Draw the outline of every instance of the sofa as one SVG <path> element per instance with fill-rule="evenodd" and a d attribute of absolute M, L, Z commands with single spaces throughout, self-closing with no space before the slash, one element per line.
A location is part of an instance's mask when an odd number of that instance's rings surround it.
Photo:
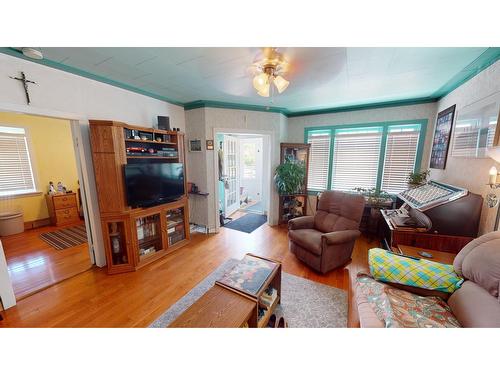
<path fill-rule="evenodd" d="M 293 219 L 288 222 L 288 229 L 289 247 L 291 251 L 300 260 L 316 271 L 322 273 L 326 273 L 347 263 L 351 258 L 355 241 L 360 235 L 359 227 L 365 204 L 365 198 L 357 194 L 351 194 L 338 191 L 325 191 L 318 197 L 317 209 L 314 216 L 305 216 Z"/>
<path fill-rule="evenodd" d="M 454 260 L 453 266 L 456 273 L 464 279 L 462 286 L 451 294 L 445 294 L 415 287 L 401 286 L 391 283 L 388 287 L 407 291 L 417 295 L 429 297 L 438 296 L 445 304 L 462 327 L 500 327 L 500 301 L 499 297 L 500 277 L 500 232 L 496 231 L 484 235 L 474 240 L 468 244 L 459 252 Z M 354 279 L 352 302 L 351 307 L 356 307 L 359 320 L 359 326 L 363 328 L 386 327 L 386 322 L 380 320 L 365 296 L 360 291 L 359 279 Z"/>

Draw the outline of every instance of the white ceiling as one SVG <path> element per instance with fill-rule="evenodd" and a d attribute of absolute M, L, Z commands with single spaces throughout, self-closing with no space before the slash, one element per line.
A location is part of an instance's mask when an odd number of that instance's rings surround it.
<path fill-rule="evenodd" d="M 45 59 L 55 63 L 57 67 L 77 73 L 82 72 L 90 73 L 107 82 L 123 84 L 183 104 L 200 100 L 249 105 L 260 105 L 286 108 L 289 112 L 360 105 L 393 101 L 427 98 L 432 97 L 485 52 L 487 48 L 289 48 L 279 48 L 291 63 L 291 70 L 286 77 L 291 83 L 287 90 L 273 99 L 259 97 L 253 89 L 248 68 L 259 54 L 260 48 L 41 48 Z"/>

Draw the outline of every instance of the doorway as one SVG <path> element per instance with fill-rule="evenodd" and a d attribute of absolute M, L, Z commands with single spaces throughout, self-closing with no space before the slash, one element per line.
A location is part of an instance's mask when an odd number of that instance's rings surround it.
<path fill-rule="evenodd" d="M 221 215 L 220 224 L 223 225 L 249 214 L 265 216 L 264 222 L 267 220 L 270 190 L 269 186 L 269 166 L 264 164 L 265 155 L 269 154 L 269 141 L 267 136 L 262 134 L 226 133 L 221 132 L 216 134 L 219 158 L 223 165 L 219 165 L 218 194 L 219 211 Z"/>
<path fill-rule="evenodd" d="M 0 167 L 3 171 L 0 186 L 0 217 L 4 218 L 13 213 L 21 215 L 16 227 L 9 231 L 2 227 L 1 239 L 14 292 L 17 300 L 24 298 L 59 282 L 92 268 L 93 256 L 85 203 L 79 155 L 75 147 L 73 129 L 69 120 L 59 119 L 40 116 L 0 112 L 0 141 L 4 147 L 0 150 Z M 16 170 L 5 168 L 9 163 L 17 164 Z"/>

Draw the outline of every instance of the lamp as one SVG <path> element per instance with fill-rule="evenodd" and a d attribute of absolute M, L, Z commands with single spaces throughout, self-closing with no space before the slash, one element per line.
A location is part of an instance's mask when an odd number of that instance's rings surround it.
<path fill-rule="evenodd" d="M 277 52 L 276 48 L 264 49 L 264 58 L 257 61 L 252 65 L 252 69 L 256 72 L 252 82 L 255 89 L 260 96 L 269 97 L 273 84 L 280 94 L 286 90 L 290 83 L 282 76 L 287 73 L 288 64 L 284 57 L 281 53 Z"/>
<path fill-rule="evenodd" d="M 499 174 L 497 168 L 494 166 L 492 166 L 489 171 L 489 182 L 488 184 L 492 190 L 500 188 L 500 183 L 497 183 L 498 175 Z M 488 156 L 500 164 L 500 146 L 494 146 L 496 147 L 491 147 L 487 149 L 487 156 Z M 492 208 L 499 204 L 499 199 L 495 193 L 491 192 L 486 195 L 486 201 L 489 208 Z M 494 230 L 498 230 L 500 221 L 500 209 L 498 209 L 494 227 Z"/>
<path fill-rule="evenodd" d="M 273 81 L 273 82 L 277 89 L 280 94 L 284 91 L 285 91 L 289 84 L 289 81 L 288 81 L 281 76 L 276 76 Z"/>

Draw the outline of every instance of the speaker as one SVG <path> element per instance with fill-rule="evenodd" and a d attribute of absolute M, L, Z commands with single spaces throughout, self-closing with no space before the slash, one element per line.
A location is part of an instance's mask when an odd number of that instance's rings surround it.
<path fill-rule="evenodd" d="M 158 120 L 158 129 L 163 130 L 170 130 L 169 117 L 167 116 L 157 116 Z"/>

